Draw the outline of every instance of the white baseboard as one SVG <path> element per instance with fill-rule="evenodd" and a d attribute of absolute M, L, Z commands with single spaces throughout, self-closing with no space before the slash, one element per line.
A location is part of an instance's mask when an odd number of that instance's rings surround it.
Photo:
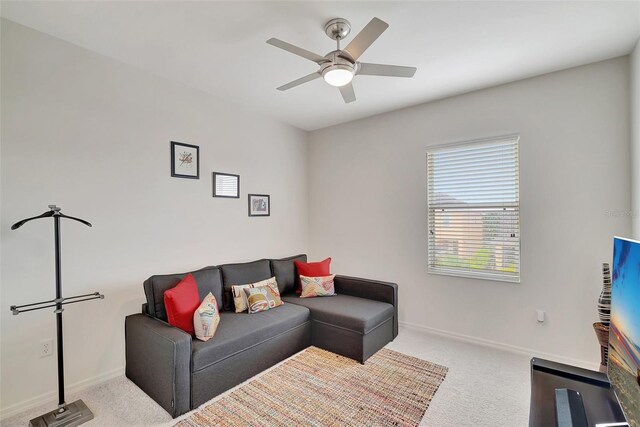
<path fill-rule="evenodd" d="M 58 398 L 57 390 L 51 391 L 0 409 L 0 420 L 2 420 L 38 406 L 50 403 L 52 404 L 52 409 L 54 409 Z M 65 387 L 65 394 L 72 394 L 80 392 L 89 387 L 97 385 L 124 374 L 124 367 L 120 367 L 77 382 Z"/>
<path fill-rule="evenodd" d="M 571 358 L 555 354 L 548 353 L 528 348 L 516 346 L 491 340 L 471 336 L 407 322 L 400 321 L 399 325 L 404 328 L 412 330 L 424 332 L 482 346 L 506 351 L 531 357 L 536 357 L 551 360 L 557 362 L 580 367 L 592 370 L 598 370 L 600 364 L 597 363 Z"/>

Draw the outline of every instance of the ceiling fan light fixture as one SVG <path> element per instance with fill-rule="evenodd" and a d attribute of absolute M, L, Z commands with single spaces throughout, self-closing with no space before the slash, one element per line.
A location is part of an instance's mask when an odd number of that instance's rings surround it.
<path fill-rule="evenodd" d="M 322 75 L 325 81 L 329 84 L 333 86 L 338 87 L 344 86 L 348 84 L 352 81 L 354 74 L 352 68 L 342 65 L 333 65 L 323 70 Z"/>

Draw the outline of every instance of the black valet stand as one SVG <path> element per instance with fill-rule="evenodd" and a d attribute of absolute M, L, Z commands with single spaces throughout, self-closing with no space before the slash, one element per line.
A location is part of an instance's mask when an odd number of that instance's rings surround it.
<path fill-rule="evenodd" d="M 62 214 L 61 209 L 55 205 L 49 205 L 50 210 L 38 216 L 25 219 L 13 225 L 10 229 L 15 230 L 31 220 L 53 217 L 54 221 L 55 253 L 55 266 L 56 298 L 52 300 L 10 307 L 11 311 L 15 315 L 22 313 L 51 307 L 55 307 L 57 334 L 58 391 L 59 397 L 58 408 L 29 421 L 31 427 L 63 427 L 77 426 L 94 418 L 93 414 L 81 399 L 69 404 L 65 403 L 64 388 L 63 330 L 62 319 L 63 305 L 97 299 L 104 299 L 104 295 L 98 292 L 70 297 L 62 297 L 61 262 L 60 237 L 60 219 L 64 218 L 76 221 L 91 227 L 90 223 L 84 220 Z"/>

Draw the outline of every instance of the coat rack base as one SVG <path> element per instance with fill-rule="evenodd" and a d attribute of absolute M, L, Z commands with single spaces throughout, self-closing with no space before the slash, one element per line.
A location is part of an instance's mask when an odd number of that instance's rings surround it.
<path fill-rule="evenodd" d="M 94 418 L 94 415 L 82 400 L 76 400 L 78 401 L 63 405 L 63 406 L 31 420 L 29 424 L 32 427 L 69 427 L 78 426 Z"/>

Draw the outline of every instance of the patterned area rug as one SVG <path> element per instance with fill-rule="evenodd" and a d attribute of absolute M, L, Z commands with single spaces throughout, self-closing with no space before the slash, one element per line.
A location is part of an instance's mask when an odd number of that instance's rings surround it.
<path fill-rule="evenodd" d="M 449 368 L 387 349 L 380 350 L 363 365 L 355 361 L 315 347 L 310 347 L 277 367 L 235 390 L 176 424 L 180 427 L 207 426 L 296 426 L 301 425 L 324 426 L 418 426 L 432 399 L 446 375 Z"/>

